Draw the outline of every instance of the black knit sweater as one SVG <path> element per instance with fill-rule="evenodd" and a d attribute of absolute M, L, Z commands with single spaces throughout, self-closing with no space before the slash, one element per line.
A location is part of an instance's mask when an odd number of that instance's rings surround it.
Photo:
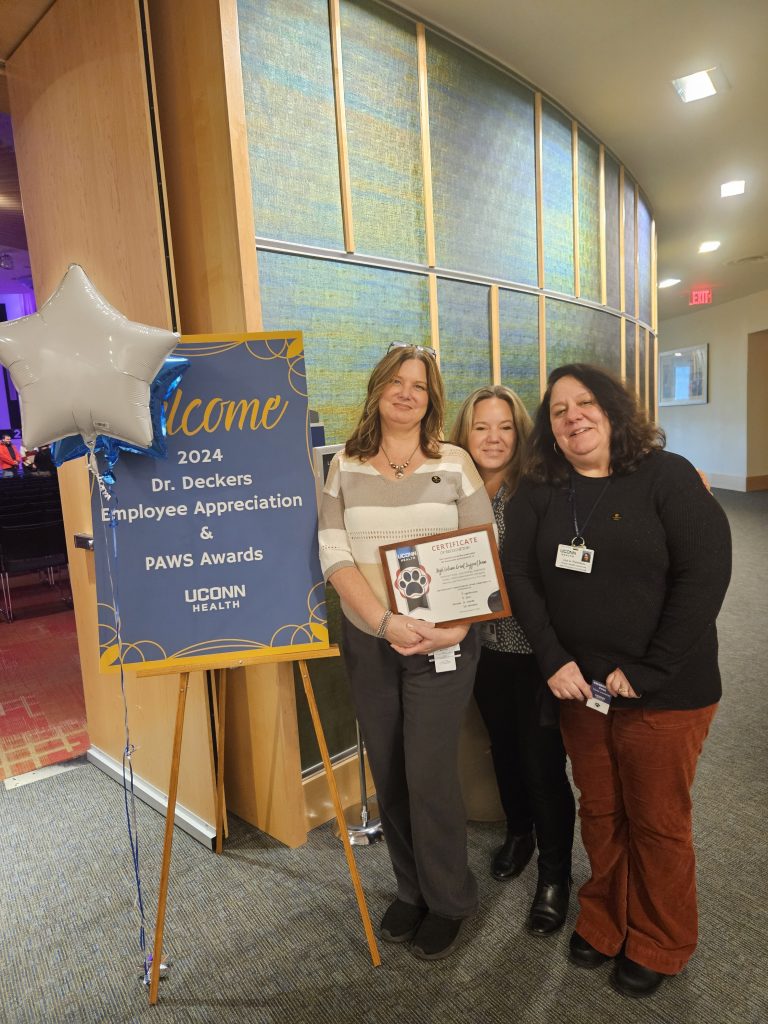
<path fill-rule="evenodd" d="M 528 636 L 545 679 L 573 659 L 588 680 L 602 680 L 619 666 L 642 699 L 615 698 L 615 706 L 689 709 L 711 705 L 722 696 L 715 621 L 730 580 L 731 548 L 728 519 L 691 464 L 676 454 L 655 450 L 632 474 L 614 476 L 596 503 L 608 480 L 572 474 L 579 527 L 595 507 L 583 532 L 587 547 L 595 550 L 591 575 L 555 567 L 558 543 L 569 544 L 574 534 L 570 488 L 523 482 L 506 507 L 506 539 L 502 559 L 513 612 Z"/>

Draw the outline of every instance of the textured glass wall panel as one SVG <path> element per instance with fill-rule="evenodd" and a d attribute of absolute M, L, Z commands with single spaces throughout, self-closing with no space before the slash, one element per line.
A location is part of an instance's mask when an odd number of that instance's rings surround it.
<path fill-rule="evenodd" d="M 546 306 L 547 373 L 562 364 L 574 362 L 585 362 L 605 368 L 618 375 L 620 371 L 620 319 L 605 312 L 553 299 L 547 299 Z"/>
<path fill-rule="evenodd" d="M 440 37 L 428 33 L 427 44 L 430 124 L 437 265 L 533 285 L 537 284 L 536 257 L 535 180 L 533 118 L 533 94 L 505 74 Z"/>
<path fill-rule="evenodd" d="M 604 161 L 605 173 L 606 235 L 606 263 L 607 305 L 618 310 L 620 303 L 619 270 L 619 166 L 606 152 Z"/>
<path fill-rule="evenodd" d="M 633 324 L 627 323 L 625 336 L 626 340 L 625 346 L 626 364 L 626 382 L 630 385 L 632 389 L 637 390 L 636 371 L 636 356 L 635 329 Z"/>
<path fill-rule="evenodd" d="M 573 228 L 572 146 L 571 121 L 549 104 L 542 103 L 542 187 L 543 209 L 543 245 L 546 288 L 574 295 Z"/>
<path fill-rule="evenodd" d="M 646 331 L 642 328 L 639 332 L 639 368 L 637 392 L 639 398 L 640 404 L 644 406 L 646 401 L 645 372 L 646 344 Z"/>
<path fill-rule="evenodd" d="M 342 249 L 343 241 L 327 2 L 323 0 L 237 0 L 248 142 L 253 197 L 255 234 L 265 237 Z"/>
<path fill-rule="evenodd" d="M 499 297 L 500 352 L 501 360 L 501 383 L 511 388 L 519 394 L 532 415 L 540 401 L 539 373 L 538 308 L 538 296 L 525 293 L 500 290 Z"/>
<path fill-rule="evenodd" d="M 638 219 L 639 313 L 640 319 L 649 324 L 651 323 L 652 311 L 652 278 L 651 274 L 652 258 L 651 226 L 652 220 L 651 214 L 644 197 L 639 194 Z"/>
<path fill-rule="evenodd" d="M 261 251 L 259 255 L 259 271 L 265 331 L 287 328 L 302 329 L 304 335 L 310 406 L 319 411 L 326 428 L 326 443 L 340 443 L 347 439 L 357 420 L 371 370 L 384 354 L 389 342 L 406 340 L 418 344 L 430 344 L 427 279 L 416 275 Z"/>
<path fill-rule="evenodd" d="M 444 378 L 447 396 L 446 431 L 448 431 L 461 403 L 473 389 L 491 382 L 491 351 L 489 321 L 489 289 L 484 286 L 449 280 L 438 280 L 438 296 L 441 370 Z"/>
<path fill-rule="evenodd" d="M 657 371 L 656 360 L 654 354 L 655 353 L 654 336 L 650 333 L 648 342 L 649 346 L 649 414 L 652 420 L 654 416 L 657 389 Z"/>
<path fill-rule="evenodd" d="M 368 0 L 346 0 L 340 5 L 346 118 L 356 251 L 411 262 L 426 263 L 416 40 L 414 23 Z"/>
<path fill-rule="evenodd" d="M 631 316 L 635 316 L 635 206 L 634 181 L 625 173 L 624 188 L 624 206 L 625 228 L 624 252 L 625 294 L 625 311 Z"/>
<path fill-rule="evenodd" d="M 578 152 L 579 224 L 579 260 L 581 297 L 596 302 L 601 302 L 599 219 L 599 146 L 593 139 L 580 132 Z"/>

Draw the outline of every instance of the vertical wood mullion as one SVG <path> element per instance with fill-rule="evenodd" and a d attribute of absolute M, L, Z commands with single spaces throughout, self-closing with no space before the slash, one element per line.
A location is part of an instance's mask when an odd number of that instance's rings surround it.
<path fill-rule="evenodd" d="M 639 290 L 639 240 L 638 236 L 639 230 L 639 187 L 635 182 L 634 193 L 634 247 L 633 256 L 634 278 L 634 317 L 639 320 L 640 311 Z"/>
<path fill-rule="evenodd" d="M 623 315 L 620 319 L 620 376 L 622 381 L 626 381 L 626 321 Z"/>
<path fill-rule="evenodd" d="M 489 316 L 491 351 L 492 383 L 496 385 L 501 384 L 500 332 L 499 315 L 499 285 L 491 284 L 489 291 Z"/>
<path fill-rule="evenodd" d="M 619 268 L 620 302 L 620 312 L 626 313 L 626 291 L 625 268 L 625 232 L 624 223 L 625 211 L 624 188 L 624 166 L 620 164 L 619 171 L 618 197 L 619 237 L 619 252 L 618 256 Z"/>
<path fill-rule="evenodd" d="M 427 274 L 428 288 L 429 309 L 430 325 L 430 334 L 431 346 L 436 352 L 438 368 L 440 365 L 440 348 L 437 276 L 433 273 Z"/>
<path fill-rule="evenodd" d="M 649 392 L 650 376 L 650 354 L 649 350 L 650 346 L 650 333 L 648 329 L 644 328 L 645 341 L 644 352 L 645 359 L 644 364 L 645 392 L 645 410 L 650 413 L 652 406 L 651 396 Z"/>
<path fill-rule="evenodd" d="M 579 209 L 579 131 L 577 122 L 572 120 L 572 184 L 573 206 L 573 251 L 574 273 L 574 294 L 577 299 L 581 296 L 580 279 L 580 232 Z"/>
<path fill-rule="evenodd" d="M 657 240 L 655 218 L 651 223 L 651 297 L 652 301 L 651 320 L 651 326 L 654 334 L 658 334 L 658 297 L 657 292 L 658 288 L 657 275 Z"/>
<path fill-rule="evenodd" d="M 658 368 L 658 337 L 654 333 L 653 338 L 654 381 L 654 392 L 652 404 L 652 413 L 654 422 L 658 422 L 658 397 L 659 391 Z"/>
<path fill-rule="evenodd" d="M 539 372 L 540 394 L 542 397 L 546 389 L 547 373 L 546 323 L 546 300 L 544 295 L 540 294 L 538 298 L 538 329 L 539 351 Z"/>
<path fill-rule="evenodd" d="M 416 29 L 420 127 L 425 229 L 426 255 L 428 267 L 436 267 L 436 254 L 431 159 L 431 150 L 429 116 L 426 38 L 424 23 L 416 22 Z"/>
<path fill-rule="evenodd" d="M 337 139 L 343 232 L 345 251 L 352 254 L 355 250 L 348 149 L 344 91 L 340 15 L 339 0 L 328 0 L 332 68 Z"/>
<path fill-rule="evenodd" d="M 605 146 L 600 143 L 599 150 L 599 247 L 600 271 L 600 283 L 601 305 L 607 305 L 607 251 L 606 228 L 605 164 Z"/>
<path fill-rule="evenodd" d="M 634 350 L 634 366 L 635 388 L 638 397 L 640 393 L 640 363 L 639 340 L 639 325 L 635 321 L 634 326 L 635 345 Z"/>

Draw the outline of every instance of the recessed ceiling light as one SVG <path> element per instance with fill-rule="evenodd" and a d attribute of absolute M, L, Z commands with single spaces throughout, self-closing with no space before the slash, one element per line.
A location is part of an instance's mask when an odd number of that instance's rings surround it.
<path fill-rule="evenodd" d="M 721 243 L 718 241 L 713 240 L 711 241 L 706 241 L 701 243 L 698 249 L 698 253 L 706 253 L 714 251 L 719 248 Z"/>
<path fill-rule="evenodd" d="M 745 190 L 745 180 L 734 180 L 721 184 L 720 189 L 721 197 L 727 197 L 744 194 Z"/>
<path fill-rule="evenodd" d="M 682 352 L 680 351 L 675 351 L 674 354 L 675 357 L 679 357 L 682 356 Z"/>
<path fill-rule="evenodd" d="M 715 95 L 717 90 L 709 73 L 716 69 L 712 68 L 672 80 L 673 86 L 683 102 L 689 102 Z"/>
<path fill-rule="evenodd" d="M 668 278 L 663 280 L 658 283 L 658 288 L 667 288 L 675 285 L 680 283 L 680 279 L 672 278 Z"/>

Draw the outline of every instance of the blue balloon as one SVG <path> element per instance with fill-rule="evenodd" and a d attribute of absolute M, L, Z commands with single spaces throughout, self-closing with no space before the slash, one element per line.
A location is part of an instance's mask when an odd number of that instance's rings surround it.
<path fill-rule="evenodd" d="M 169 355 L 151 385 L 149 403 L 153 429 L 152 445 L 147 448 L 140 448 L 106 435 L 98 435 L 95 446 L 95 452 L 102 452 L 109 467 L 114 468 L 121 451 L 158 458 L 167 458 L 165 403 L 169 400 L 190 364 L 190 359 Z M 89 450 L 79 433 L 59 440 L 51 444 L 51 455 L 54 463 L 57 467 L 66 462 L 89 454 Z"/>

